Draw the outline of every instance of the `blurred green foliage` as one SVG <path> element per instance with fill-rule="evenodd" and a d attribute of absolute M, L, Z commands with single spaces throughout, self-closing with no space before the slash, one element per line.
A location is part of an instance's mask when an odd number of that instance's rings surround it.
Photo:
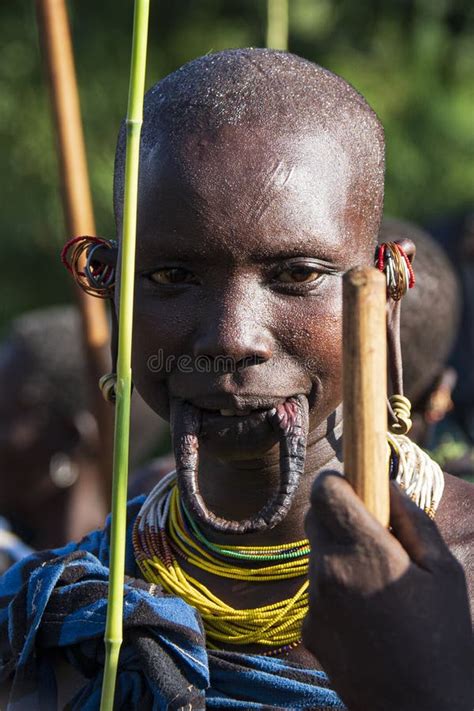
<path fill-rule="evenodd" d="M 420 220 L 468 206 L 474 195 L 474 84 L 474 45 L 473 40 L 474 6 L 467 0 L 290 0 L 290 50 L 313 60 L 342 75 L 361 91 L 378 113 L 387 131 L 387 174 L 386 211 L 397 216 Z M 70 283 L 59 262 L 59 250 L 66 238 L 60 200 L 60 189 L 48 96 L 41 60 L 33 0 L 0 3 L 0 21 L 3 37 L 0 71 L 0 132 L 2 191 L 2 277 L 0 283 L 0 326 L 13 315 L 30 308 L 70 299 Z M 99 234 L 113 236 L 112 179 L 114 146 L 118 125 L 126 107 L 133 4 L 131 0 L 77 0 L 69 3 L 93 193 Z M 265 35 L 266 0 L 153 0 L 147 85 L 198 55 L 228 47 L 262 46 Z"/>

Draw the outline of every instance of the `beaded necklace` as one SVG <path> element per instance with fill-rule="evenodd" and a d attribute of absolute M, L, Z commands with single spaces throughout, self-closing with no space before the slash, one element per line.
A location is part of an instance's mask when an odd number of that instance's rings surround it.
<path fill-rule="evenodd" d="M 214 543 L 205 538 L 204 534 L 200 530 L 187 511 L 184 505 L 180 505 L 185 519 L 185 526 L 191 528 L 196 538 L 204 544 L 205 548 L 213 551 L 219 555 L 227 557 L 250 561 L 286 560 L 309 555 L 310 550 L 308 540 L 304 539 L 293 543 L 281 544 L 279 546 L 255 547 L 229 546 L 225 547 Z"/>
<path fill-rule="evenodd" d="M 269 648 L 296 644 L 301 637 L 301 624 L 308 607 L 308 582 L 306 578 L 309 558 L 308 540 L 276 546 L 246 548 L 237 546 L 222 547 L 212 543 L 212 550 L 206 550 L 197 536 L 191 538 L 190 529 L 186 529 L 186 516 L 180 507 L 175 475 L 173 471 L 157 485 L 143 505 L 134 527 L 134 546 L 136 560 L 145 579 L 161 585 L 166 592 L 178 595 L 199 610 L 206 632 L 207 647 L 219 648 L 223 643 L 241 645 L 257 644 Z M 255 582 L 263 582 L 301 577 L 302 584 L 293 596 L 269 605 L 241 610 L 235 609 L 223 602 L 206 587 L 179 565 L 178 556 L 201 569 L 222 577 Z M 235 564 L 234 553 L 242 555 L 247 561 L 264 564 L 256 567 L 242 567 Z M 289 552 L 298 552 L 298 555 L 282 561 Z M 220 557 L 214 556 L 214 548 L 218 549 Z"/>
<path fill-rule="evenodd" d="M 191 525 L 195 538 L 186 531 L 186 519 L 191 520 L 184 507 L 180 505 L 177 486 L 170 491 L 171 503 L 168 525 L 170 536 L 176 547 L 172 546 L 177 554 L 201 568 L 222 577 L 256 581 L 264 581 L 270 579 L 285 579 L 305 574 L 310 550 L 307 540 L 276 546 L 270 546 L 251 548 L 236 546 L 225 547 L 206 540 L 193 521 Z M 252 564 L 269 562 L 271 564 L 256 568 L 242 567 L 236 567 L 235 557 Z M 288 561 L 285 565 L 279 561 Z M 231 559 L 231 565 L 227 560 Z"/>
<path fill-rule="evenodd" d="M 199 610 L 206 633 L 206 643 L 209 649 L 219 649 L 224 645 L 259 645 L 270 650 L 262 654 L 280 654 L 288 651 L 301 641 L 301 625 L 308 608 L 308 585 L 309 543 L 307 539 L 275 546 L 225 546 L 208 541 L 181 503 L 176 483 L 176 472 L 171 472 L 158 483 L 144 503 L 134 525 L 133 542 L 136 561 L 145 580 L 162 586 L 166 592 L 180 597 Z M 443 493 L 444 479 L 441 468 L 408 438 L 389 434 L 390 456 L 390 472 L 420 508 L 433 518 Z M 220 577 L 257 583 L 298 578 L 302 579 L 301 585 L 293 596 L 271 604 L 255 608 L 235 609 L 221 600 L 206 586 L 196 579 L 179 562 L 184 561 L 199 569 Z"/>

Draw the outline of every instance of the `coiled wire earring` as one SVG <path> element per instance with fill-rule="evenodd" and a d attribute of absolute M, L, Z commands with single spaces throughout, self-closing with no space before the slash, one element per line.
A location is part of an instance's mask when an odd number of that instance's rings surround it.
<path fill-rule="evenodd" d="M 104 250 L 113 250 L 116 254 L 118 247 L 116 241 L 90 236 L 80 236 L 67 241 L 61 253 L 61 260 L 63 264 L 72 275 L 75 281 L 81 289 L 90 295 L 100 298 L 112 298 L 115 287 L 116 269 L 114 263 L 116 256 L 111 254 L 109 260 Z M 101 260 L 97 257 L 101 251 Z"/>
<path fill-rule="evenodd" d="M 99 387 L 103 396 L 105 400 L 111 404 L 115 404 L 116 400 L 116 395 L 117 375 L 114 371 L 109 373 L 105 374 L 99 379 Z"/>
<path fill-rule="evenodd" d="M 113 297 L 115 288 L 116 270 L 115 264 L 117 256 L 118 245 L 115 241 L 93 236 L 79 236 L 69 240 L 61 251 L 61 261 L 70 273 L 76 283 L 83 291 L 92 296 L 104 299 L 109 299 Z M 99 387 L 105 400 L 114 405 L 116 401 L 116 388 L 117 384 L 116 365 L 114 362 L 113 371 L 102 376 L 99 380 Z M 112 308 L 112 318 L 117 327 L 114 311 Z"/>

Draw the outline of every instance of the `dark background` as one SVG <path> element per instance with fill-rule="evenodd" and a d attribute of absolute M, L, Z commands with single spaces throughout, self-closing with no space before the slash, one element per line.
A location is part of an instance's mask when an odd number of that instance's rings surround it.
<path fill-rule="evenodd" d="M 471 206 L 474 193 L 474 32 L 474 6 L 467 0 L 290 0 L 290 49 L 340 74 L 362 92 L 382 119 L 387 136 L 387 170 L 386 213 L 427 223 L 441 215 L 460 213 Z M 38 306 L 65 302 L 71 298 L 70 282 L 59 261 L 59 249 L 66 239 L 49 103 L 40 54 L 33 0 L 17 0 L 0 3 L 0 22 L 2 41 L 0 68 L 1 227 L 0 331 L 13 315 Z M 126 109 L 133 6 L 132 0 L 76 0 L 69 5 L 98 233 L 109 238 L 114 234 L 112 210 L 112 180 L 114 145 L 119 122 Z M 265 45 L 266 0 L 152 0 L 147 87 L 185 62 L 201 54 L 229 47 Z"/>

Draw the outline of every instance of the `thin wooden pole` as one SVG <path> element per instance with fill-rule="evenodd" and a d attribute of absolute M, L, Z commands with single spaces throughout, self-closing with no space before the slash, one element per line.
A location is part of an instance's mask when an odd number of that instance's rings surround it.
<path fill-rule="evenodd" d="M 288 6 L 289 0 L 267 0 L 267 23 L 266 46 L 273 49 L 288 50 L 289 17 L 289 8 Z"/>
<path fill-rule="evenodd" d="M 344 429 L 343 442 L 345 475 L 369 510 L 385 527 L 389 521 L 389 486 L 387 444 L 387 398 L 386 293 L 386 282 L 384 276 L 374 268 L 356 268 L 344 274 L 343 285 L 343 373 Z"/>
<path fill-rule="evenodd" d="M 68 236 L 87 235 L 96 235 L 96 230 L 89 181 L 71 36 L 65 0 L 37 0 L 36 5 L 42 47 L 46 63 L 57 135 L 58 153 L 62 182 L 63 205 Z M 113 413 L 110 407 L 103 399 L 98 388 L 98 380 L 110 367 L 109 353 L 109 331 L 106 310 L 103 302 L 88 295 L 76 286 L 75 294 L 82 321 L 83 337 L 91 391 L 92 406 L 98 425 L 100 442 L 98 457 L 101 474 L 99 486 L 104 502 L 104 509 L 109 511 L 112 471 Z"/>
<path fill-rule="evenodd" d="M 115 688 L 119 654 L 122 641 L 124 578 L 126 534 L 126 513 L 129 443 L 130 407 L 132 377 L 131 360 L 136 235 L 140 136 L 142 123 L 149 12 L 149 0 L 135 0 L 132 52 L 126 128 L 127 133 L 125 175 L 123 228 L 121 248 L 119 328 L 117 371 L 115 434 L 114 445 L 114 467 L 112 501 L 110 568 L 108 606 L 105 636 L 106 656 L 101 701 L 101 711 L 113 711 Z"/>

